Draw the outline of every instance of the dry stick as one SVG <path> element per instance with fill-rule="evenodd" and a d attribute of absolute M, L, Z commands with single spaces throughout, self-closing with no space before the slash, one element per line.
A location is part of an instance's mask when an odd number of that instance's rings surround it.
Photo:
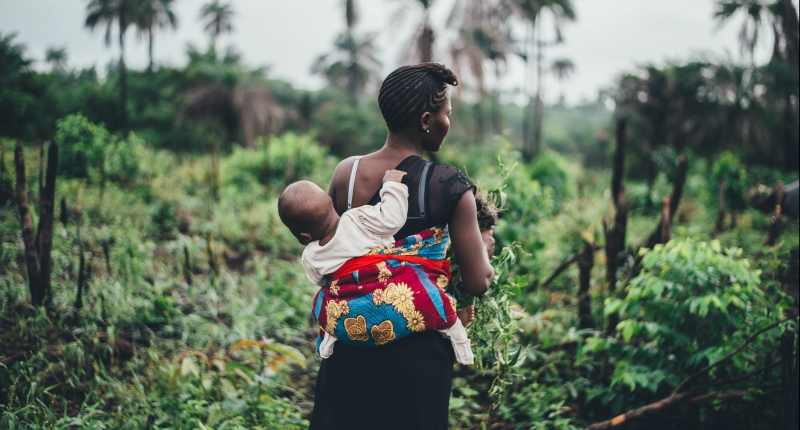
<path fill-rule="evenodd" d="M 675 180 L 673 184 L 673 188 L 669 203 L 668 220 L 665 219 L 664 214 L 662 209 L 662 219 L 659 225 L 648 238 L 644 246 L 646 248 L 652 248 L 655 244 L 662 243 L 666 243 L 669 239 L 665 240 L 660 236 L 663 230 L 662 226 L 665 221 L 670 224 L 675 217 L 682 195 L 688 172 L 689 160 L 685 154 L 680 154 L 678 162 L 678 168 Z"/>
<path fill-rule="evenodd" d="M 29 289 L 32 303 L 36 306 L 43 304 L 45 297 L 44 293 L 40 287 L 40 266 L 39 259 L 36 248 L 36 242 L 34 234 L 34 228 L 30 212 L 27 195 L 25 166 L 23 145 L 17 140 L 15 151 L 16 191 L 20 221 L 22 228 L 22 236 L 25 249 L 25 256 L 29 281 Z"/>
<path fill-rule="evenodd" d="M 40 279 L 41 287 L 44 291 L 46 295 L 46 300 L 48 305 L 52 297 L 51 274 L 52 261 L 51 257 L 54 214 L 55 188 L 58 163 L 58 146 L 55 140 L 49 144 L 46 176 L 40 204 L 41 206 L 41 211 L 36 240 L 40 263 Z"/>
<path fill-rule="evenodd" d="M 75 302 L 75 306 L 76 310 L 80 310 L 83 305 L 82 298 L 85 279 L 85 259 L 83 251 L 81 246 L 79 261 L 79 268 L 77 284 L 77 293 Z"/>
<path fill-rule="evenodd" d="M 630 410 L 611 419 L 596 423 L 587 427 L 587 430 L 602 430 L 616 427 L 621 425 L 626 422 L 663 409 L 673 405 L 688 398 L 691 401 L 699 402 L 716 399 L 722 399 L 732 397 L 740 397 L 754 392 L 753 391 L 724 393 L 711 393 L 693 397 L 689 397 L 693 394 L 694 390 L 687 391 L 682 393 L 680 391 L 683 386 L 695 377 L 708 371 L 740 351 L 758 336 L 782 323 L 792 318 L 787 318 L 758 331 L 746 339 L 742 344 L 727 355 L 719 360 L 694 373 L 682 381 L 673 393 L 668 397 L 653 403 L 637 408 Z"/>
<path fill-rule="evenodd" d="M 616 125 L 616 145 L 613 164 L 611 187 L 613 201 L 616 203 L 618 200 L 618 196 L 622 188 L 622 184 L 624 169 L 626 137 L 626 128 L 627 120 L 624 118 L 618 118 Z"/>
<path fill-rule="evenodd" d="M 579 279 L 578 304 L 578 310 L 580 329 L 592 328 L 594 324 L 591 317 L 591 304 L 589 292 L 591 276 L 591 270 L 594 263 L 594 245 L 586 243 L 582 251 L 579 253 L 578 262 L 580 270 Z"/>
<path fill-rule="evenodd" d="M 692 374 L 681 382 L 672 395 L 679 393 L 683 387 L 690 381 L 700 375 L 710 370 L 731 357 L 740 351 L 754 340 L 760 335 L 774 328 L 783 323 L 792 319 L 793 318 L 787 318 L 772 324 L 758 331 L 746 339 L 744 343 L 743 343 L 724 357 L 696 372 Z"/>
<path fill-rule="evenodd" d="M 45 145 L 44 140 L 39 139 L 39 144 L 40 155 L 39 160 L 39 174 L 38 179 L 39 191 L 39 195 L 40 199 L 42 198 L 44 186 L 44 165 L 45 153 L 44 149 Z M 41 200 L 40 203 L 41 206 Z"/>
<path fill-rule="evenodd" d="M 718 214 L 716 226 L 716 230 L 718 233 L 723 231 L 723 227 L 725 214 L 725 208 L 724 199 L 725 195 L 724 191 L 725 187 L 725 180 L 721 177 L 718 182 Z"/>
<path fill-rule="evenodd" d="M 778 181 L 775 188 L 776 204 L 774 212 L 771 217 L 769 229 L 767 238 L 765 240 L 764 245 L 768 246 L 772 246 L 776 243 L 780 233 L 780 227 L 782 219 L 782 207 L 781 202 L 783 201 L 784 193 L 784 187 L 782 182 Z"/>
<path fill-rule="evenodd" d="M 552 274 L 545 279 L 538 287 L 546 287 L 568 267 L 573 263 L 577 261 L 579 257 L 580 251 L 578 251 L 572 254 L 559 265 Z M 531 290 L 536 286 L 533 282 L 527 286 L 526 290 Z M 601 246 L 595 244 L 591 247 L 595 251 L 599 250 Z"/>
<path fill-rule="evenodd" d="M 793 381 L 797 379 L 797 372 L 794 366 L 795 335 L 792 331 L 788 330 L 782 334 L 780 341 L 780 347 L 783 364 L 782 369 L 782 381 L 781 388 L 783 392 L 784 414 L 784 428 L 788 430 L 794 427 L 791 423 L 791 419 L 798 407 L 797 402 L 797 391 L 793 385 Z"/>
<path fill-rule="evenodd" d="M 619 265 L 619 255 L 625 248 L 628 212 L 626 194 L 624 187 L 620 191 L 616 203 L 617 209 L 614 222 L 613 230 L 609 230 L 606 226 L 606 254 L 607 266 L 606 277 L 609 293 L 613 296 L 616 290 L 617 276 L 617 272 Z M 606 333 L 608 336 L 614 330 L 619 321 L 619 317 L 616 312 L 609 315 Z"/>
<path fill-rule="evenodd" d="M 665 243 L 669 241 L 671 236 L 670 231 L 671 218 L 670 207 L 670 197 L 666 196 L 662 198 L 661 222 L 660 241 L 661 243 Z"/>

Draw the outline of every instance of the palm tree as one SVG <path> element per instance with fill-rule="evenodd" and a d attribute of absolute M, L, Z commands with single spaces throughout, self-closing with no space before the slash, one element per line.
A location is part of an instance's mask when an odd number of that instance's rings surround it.
<path fill-rule="evenodd" d="M 124 59 L 125 53 L 125 34 L 129 26 L 134 24 L 139 5 L 139 0 L 91 0 L 87 6 L 87 15 L 84 26 L 93 31 L 97 26 L 105 26 L 105 45 L 110 46 L 111 42 L 112 28 L 116 24 L 118 28 L 118 38 L 120 49 L 119 72 L 120 104 L 123 132 L 126 136 L 129 130 L 127 110 L 127 72 Z"/>
<path fill-rule="evenodd" d="M 250 71 L 236 62 L 218 60 L 212 44 L 205 55 L 190 47 L 189 55 L 190 62 L 185 75 L 195 82 L 193 88 L 184 95 L 184 100 L 178 113 L 177 126 L 180 127 L 189 118 L 202 122 L 220 125 L 226 133 L 229 142 L 239 139 L 246 147 L 254 147 L 255 137 L 268 135 L 280 127 L 283 120 L 283 113 L 269 93 L 261 70 Z"/>
<path fill-rule="evenodd" d="M 508 55 L 514 51 L 514 44 L 508 24 L 510 10 L 501 2 L 494 0 L 457 0 L 447 21 L 447 26 L 458 31 L 458 37 L 449 48 L 454 66 L 461 76 L 462 63 L 466 63 L 467 67 L 464 71 L 469 70 L 476 91 L 482 101 L 489 93 L 486 88 L 484 68 L 487 62 L 493 64 L 496 88 L 491 93 L 491 122 L 494 133 L 501 131 L 502 116 L 498 98 L 500 93 L 499 86 L 506 65 Z M 475 134 L 482 137 L 484 130 L 481 103 L 475 103 Z"/>
<path fill-rule="evenodd" d="M 742 53 L 747 53 L 752 64 L 754 61 L 754 51 L 760 36 L 766 16 L 769 11 L 767 4 L 759 0 L 734 0 L 730 1 L 721 1 L 717 3 L 717 9 L 714 15 L 720 26 L 724 24 L 741 11 L 745 16 L 738 36 Z"/>
<path fill-rule="evenodd" d="M 534 97 L 529 97 L 528 113 L 524 116 L 523 134 L 524 138 L 523 151 L 524 158 L 528 161 L 540 152 L 542 128 L 543 106 L 542 100 L 543 50 L 546 46 L 563 42 L 562 27 L 565 22 L 576 20 L 576 14 L 571 0 L 506 0 L 507 4 L 522 18 L 530 23 L 529 32 L 532 37 L 526 37 L 526 54 L 524 58 L 528 64 L 531 57 L 535 61 L 537 89 Z M 556 39 L 552 42 L 544 42 L 542 35 L 542 27 L 540 23 L 541 14 L 545 11 L 549 11 L 554 16 Z M 532 113 L 534 117 L 533 130 L 530 130 L 529 118 Z M 535 53 L 531 53 L 531 48 L 535 49 Z"/>
<path fill-rule="evenodd" d="M 774 0 L 768 3 L 760 0 L 722 0 L 717 3 L 715 17 L 722 26 L 737 14 L 744 14 L 745 16 L 739 35 L 740 46 L 743 53 L 748 53 L 752 69 L 754 66 L 754 51 L 765 21 L 771 22 L 774 37 L 773 44 L 773 54 L 771 62 L 785 63 L 789 65 L 793 75 L 787 78 L 781 78 L 780 66 L 775 68 L 778 72 L 777 81 L 784 81 L 780 89 L 783 107 L 782 125 L 783 157 L 787 170 L 796 170 L 800 164 L 798 160 L 797 124 L 791 97 L 797 97 L 796 86 L 800 53 L 800 43 L 798 39 L 798 19 L 797 10 L 791 0 Z"/>
<path fill-rule="evenodd" d="M 422 8 L 422 20 L 417 27 L 401 55 L 401 62 L 419 63 L 420 62 L 429 62 L 433 61 L 433 46 L 435 39 L 435 34 L 430 24 L 430 9 L 435 0 L 406 0 L 405 3 L 409 4 L 413 4 Z M 399 11 L 404 13 L 404 10 Z"/>
<path fill-rule="evenodd" d="M 232 20 L 234 13 L 233 9 L 230 3 L 221 3 L 220 0 L 215 0 L 202 7 L 200 15 L 201 19 L 206 20 L 205 31 L 211 36 L 212 44 L 214 44 L 217 38 L 223 33 L 229 33 L 233 31 Z"/>
<path fill-rule="evenodd" d="M 373 44 L 376 34 L 370 34 L 360 37 L 355 34 L 354 27 L 357 22 L 357 12 L 355 0 L 344 0 L 345 19 L 347 27 L 346 31 L 338 36 L 334 44 L 333 52 L 319 56 L 311 68 L 312 73 L 324 75 L 332 87 L 346 87 L 350 95 L 351 104 L 357 104 L 357 94 L 363 93 L 370 81 L 376 80 L 381 64 L 375 55 L 375 49 Z"/>
<path fill-rule="evenodd" d="M 145 0 L 141 3 L 141 7 L 137 14 L 137 20 L 136 24 L 140 38 L 145 34 L 148 36 L 148 55 L 149 59 L 148 72 L 152 72 L 154 63 L 153 58 L 154 31 L 156 27 L 161 28 L 171 27 L 173 29 L 177 29 L 177 18 L 172 9 L 174 5 L 174 0 Z"/>
<path fill-rule="evenodd" d="M 335 48 L 333 52 L 319 56 L 311 68 L 312 73 L 324 75 L 332 87 L 345 87 L 351 95 L 351 101 L 355 102 L 357 94 L 363 93 L 370 81 L 376 80 L 381 64 L 375 54 L 373 43 L 376 34 L 368 34 L 363 37 L 356 36 L 352 31 L 348 30 L 338 36 L 334 44 Z"/>
<path fill-rule="evenodd" d="M 58 48 L 54 46 L 51 46 L 46 49 L 45 54 L 45 61 L 50 64 L 53 71 L 61 71 L 65 68 L 67 61 L 68 57 L 66 47 L 62 47 Z"/>
<path fill-rule="evenodd" d="M 570 77 L 574 73 L 575 69 L 575 65 L 571 60 L 564 58 L 554 60 L 551 66 L 550 70 L 555 76 L 559 84 Z M 563 92 L 561 98 L 563 104 Z"/>

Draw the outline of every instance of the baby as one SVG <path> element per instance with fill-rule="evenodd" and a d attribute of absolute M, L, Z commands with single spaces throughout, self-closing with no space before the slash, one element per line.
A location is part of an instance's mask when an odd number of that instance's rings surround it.
<path fill-rule="evenodd" d="M 406 222 L 408 203 L 408 187 L 400 182 L 407 172 L 388 170 L 385 174 L 380 192 L 381 202 L 373 206 L 367 205 L 347 211 L 340 217 L 334 208 L 331 198 L 318 186 L 308 181 L 299 181 L 288 186 L 281 195 L 278 203 L 279 215 L 282 221 L 306 248 L 302 255 L 302 262 L 309 280 L 319 286 L 326 286 L 332 280 L 328 278 L 351 259 L 364 256 L 377 248 L 390 247 L 396 242 L 394 236 Z M 450 327 L 439 331 L 452 342 L 458 361 L 463 364 L 472 364 L 473 356 L 464 326 L 470 323 L 474 317 L 474 307 L 470 306 L 456 312 L 457 316 Z M 319 349 L 320 358 L 329 358 L 336 338 L 329 333 L 324 333 Z M 442 302 L 450 304 L 449 299 Z"/>

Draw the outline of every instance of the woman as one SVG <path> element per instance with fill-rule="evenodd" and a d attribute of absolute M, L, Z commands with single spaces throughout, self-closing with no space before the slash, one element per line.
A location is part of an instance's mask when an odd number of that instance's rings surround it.
<path fill-rule="evenodd" d="M 387 140 L 380 150 L 362 157 L 351 157 L 341 162 L 335 170 L 328 190 L 339 215 L 351 207 L 377 203 L 385 170 L 396 169 L 408 172 L 403 181 L 409 188 L 409 205 L 407 223 L 394 237 L 400 239 L 434 226 L 447 224 L 466 292 L 478 296 L 487 291 L 494 275 L 489 259 L 494 247 L 491 230 L 479 232 L 474 187 L 460 170 L 442 163 L 426 163 L 422 158 L 423 150 L 437 152 L 449 130 L 450 100 L 446 85 L 457 85 L 457 76 L 450 70 L 437 62 L 400 67 L 391 73 L 382 84 L 379 94 L 379 106 L 388 128 Z M 337 342 L 333 355 L 322 361 L 317 381 L 315 402 L 310 430 L 442 430 L 447 428 L 454 355 L 451 343 L 436 331 L 424 331 L 381 347 L 360 348 Z"/>

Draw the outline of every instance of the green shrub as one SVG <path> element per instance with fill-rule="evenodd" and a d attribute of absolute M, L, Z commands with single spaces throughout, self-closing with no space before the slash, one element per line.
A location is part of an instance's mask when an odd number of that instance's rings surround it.
<path fill-rule="evenodd" d="M 115 182 L 123 186 L 130 185 L 139 178 L 142 172 L 140 164 L 146 150 L 144 139 L 137 137 L 134 133 L 130 133 L 127 139 L 119 141 L 115 141 L 105 147 L 104 166 L 106 178 Z"/>
<path fill-rule="evenodd" d="M 309 179 L 319 182 L 325 178 L 325 173 L 330 170 L 326 168 L 328 153 L 326 149 L 322 147 L 309 135 L 298 135 L 290 132 L 279 136 L 274 136 L 267 142 L 258 139 L 256 149 L 235 148 L 231 154 L 223 159 L 221 163 L 222 185 L 232 185 L 238 188 L 248 188 L 255 183 L 280 187 L 291 182 L 301 179 Z"/>
<path fill-rule="evenodd" d="M 736 210 L 742 210 L 746 207 L 745 198 L 747 190 L 748 177 L 747 173 L 738 157 L 729 151 L 721 153 L 719 158 L 712 167 L 712 178 L 715 180 L 709 184 L 716 192 L 718 185 L 718 181 L 721 179 L 725 181 L 725 203 L 728 208 Z"/>
<path fill-rule="evenodd" d="M 757 331 L 781 320 L 782 308 L 775 304 L 775 298 L 767 296 L 761 286 L 760 271 L 751 269 L 748 260 L 740 258 L 742 251 L 736 248 L 722 249 L 717 241 L 697 243 L 687 240 L 658 245 L 644 255 L 642 273 L 630 282 L 623 299 L 607 299 L 604 311 L 606 315 L 619 312 L 621 320 L 616 328 L 617 339 L 589 338 L 583 352 L 607 350 L 617 362 L 610 387 L 601 396 L 604 404 L 614 399 L 619 405 L 642 401 L 650 396 L 669 394 L 690 374 L 724 357 Z M 773 329 L 761 335 L 742 352 L 718 366 L 712 374 L 703 376 L 692 385 L 699 386 L 728 377 L 739 375 L 758 367 L 776 350 L 779 343 L 780 329 Z"/>
<path fill-rule="evenodd" d="M 59 144 L 59 175 L 70 178 L 88 178 L 92 172 L 102 174 L 106 148 L 111 142 L 111 136 L 102 124 L 94 124 L 81 114 L 77 113 L 66 117 L 57 122 L 56 138 Z"/>
<path fill-rule="evenodd" d="M 552 151 L 545 151 L 534 159 L 528 168 L 531 178 L 536 180 L 544 187 L 549 187 L 553 189 L 555 200 L 560 201 L 570 195 L 570 191 L 568 181 L 567 163 L 565 159 L 557 153 Z"/>

